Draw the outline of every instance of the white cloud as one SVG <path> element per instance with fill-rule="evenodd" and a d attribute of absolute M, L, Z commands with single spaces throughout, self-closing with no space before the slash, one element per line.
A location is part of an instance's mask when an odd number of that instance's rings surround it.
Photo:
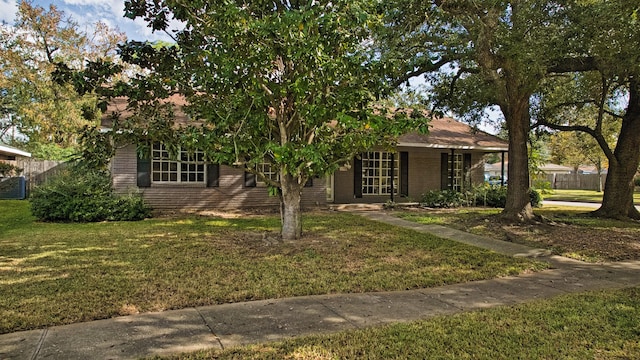
<path fill-rule="evenodd" d="M 126 33 L 129 39 L 138 40 L 147 40 L 151 41 L 160 40 L 170 41 L 170 37 L 166 34 L 162 32 L 153 32 L 142 19 L 138 18 L 134 21 L 124 17 L 124 2 L 120 0 L 63 0 L 68 7 L 74 9 L 73 17 L 76 19 L 85 19 L 86 22 L 93 23 L 100 21 L 105 23 Z M 171 28 L 175 28 L 180 26 L 178 22 L 170 21 Z"/>
<path fill-rule="evenodd" d="M 16 0 L 0 0 L 0 22 L 10 24 L 14 24 L 15 16 L 18 9 Z"/>
<path fill-rule="evenodd" d="M 162 32 L 153 32 L 142 19 L 139 18 L 134 21 L 124 17 L 124 1 L 120 0 L 34 0 L 33 4 L 48 9 L 49 5 L 53 4 L 60 10 L 77 22 L 80 28 L 84 30 L 90 31 L 94 24 L 99 21 L 119 30 L 126 33 L 129 39 L 142 41 L 146 40 L 153 41 L 160 40 L 167 41 L 171 41 L 170 37 L 166 34 Z M 18 8 L 17 0 L 0 0 L 0 22 L 5 22 L 13 25 Z M 170 23 L 170 28 L 174 29 L 182 27 L 179 22 L 172 20 Z"/>

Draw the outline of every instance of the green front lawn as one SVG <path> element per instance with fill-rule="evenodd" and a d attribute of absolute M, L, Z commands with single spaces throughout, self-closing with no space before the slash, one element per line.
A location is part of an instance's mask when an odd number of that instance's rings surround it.
<path fill-rule="evenodd" d="M 545 206 L 533 210 L 536 214 L 542 216 L 544 221 L 522 224 L 504 222 L 498 215 L 502 209 L 468 208 L 437 210 L 423 210 L 417 209 L 395 212 L 396 216 L 419 223 L 444 225 L 491 238 L 519 243 L 533 247 L 550 249 L 555 254 L 592 262 L 636 260 L 640 260 L 640 224 L 636 221 L 627 221 L 596 218 L 589 215 L 594 209 L 569 206 Z"/>
<path fill-rule="evenodd" d="M 544 194 L 543 196 L 545 200 L 566 201 L 585 202 L 600 203 L 602 202 L 603 192 L 600 192 L 588 190 L 565 190 L 555 189 L 548 194 Z M 634 202 L 636 205 L 640 205 L 640 192 L 634 192 Z"/>
<path fill-rule="evenodd" d="M 640 359 L 640 344 L 638 340 L 640 332 L 640 287 L 620 290 L 576 294 L 510 307 L 502 307 L 435 318 L 418 322 L 394 324 L 381 327 L 299 338 L 277 343 L 262 344 L 218 351 L 205 351 L 177 356 L 170 358 L 183 360 L 210 359 L 454 359 Z"/>
<path fill-rule="evenodd" d="M 516 274 L 545 267 L 542 263 L 508 257 L 412 231 L 370 221 L 355 215 L 331 212 L 306 214 L 304 218 L 305 239 L 295 243 L 283 243 L 272 240 L 279 230 L 278 216 L 245 216 L 241 218 L 190 217 L 152 219 L 147 221 L 82 224 L 38 223 L 30 216 L 28 202 L 0 200 L 0 333 L 71 323 L 135 313 L 250 300 L 318 294 L 394 290 L 429 287 Z"/>

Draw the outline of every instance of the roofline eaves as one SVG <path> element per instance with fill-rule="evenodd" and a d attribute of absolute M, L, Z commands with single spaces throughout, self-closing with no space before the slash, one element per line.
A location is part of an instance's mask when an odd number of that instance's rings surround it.
<path fill-rule="evenodd" d="M 479 146 L 461 145 L 439 144 L 419 143 L 399 142 L 396 146 L 409 147 L 423 148 L 442 149 L 467 150 L 497 151 L 508 151 L 508 146 L 504 147 L 496 146 Z"/>

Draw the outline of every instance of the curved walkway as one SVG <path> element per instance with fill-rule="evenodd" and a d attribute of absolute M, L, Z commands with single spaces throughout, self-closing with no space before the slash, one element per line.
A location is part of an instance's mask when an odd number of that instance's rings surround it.
<path fill-rule="evenodd" d="M 447 314 L 502 305 L 510 305 L 558 295 L 588 290 L 609 289 L 640 285 L 640 261 L 608 264 L 589 264 L 557 256 L 552 256 L 546 251 L 506 242 L 489 239 L 440 226 L 417 224 L 377 211 L 359 213 L 371 219 L 436 235 L 513 256 L 535 257 L 550 262 L 555 269 L 531 274 L 418 290 L 356 294 L 320 295 L 209 306 L 129 316 L 0 335 L 0 359 L 133 359 L 153 355 L 165 355 L 210 348 L 220 349 L 239 345 L 280 340 L 288 337 L 353 329 L 393 322 L 409 321 Z"/>

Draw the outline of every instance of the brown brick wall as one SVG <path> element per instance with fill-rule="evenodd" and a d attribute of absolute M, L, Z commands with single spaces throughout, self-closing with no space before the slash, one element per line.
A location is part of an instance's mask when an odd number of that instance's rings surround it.
<path fill-rule="evenodd" d="M 137 168 L 136 170 L 137 159 L 134 145 L 119 149 L 111 165 L 114 186 L 118 192 L 140 191 L 149 205 L 158 210 L 196 210 L 219 209 L 237 209 L 263 207 L 278 207 L 278 198 L 270 197 L 266 187 L 244 188 L 244 170 L 226 166 L 220 166 L 219 187 L 208 188 L 203 185 L 182 185 L 154 184 L 149 188 L 136 188 Z M 442 149 L 433 149 L 399 148 L 398 151 L 407 151 L 409 155 L 409 196 L 405 198 L 396 196 L 395 201 L 417 201 L 425 191 L 440 189 L 440 154 L 450 150 Z M 353 160 L 349 166 L 336 171 L 334 175 L 334 203 L 378 203 L 390 200 L 389 196 L 365 196 L 356 199 L 354 195 L 353 172 Z M 302 204 L 304 208 L 326 207 L 325 178 L 315 178 L 312 187 L 304 188 Z M 477 184 L 484 182 L 483 153 L 472 153 L 472 183 Z"/>
<path fill-rule="evenodd" d="M 148 188 L 137 188 L 136 184 L 137 170 L 137 157 L 134 146 L 128 146 L 118 150 L 111 164 L 111 168 L 114 187 L 118 192 L 125 193 L 132 191 L 137 191 L 141 192 L 146 202 L 156 210 L 191 210 L 230 209 L 278 207 L 278 199 L 274 197 L 269 197 L 267 187 L 244 188 L 244 170 L 226 166 L 220 166 L 219 186 L 209 188 L 199 184 L 174 185 L 168 184 L 153 184 Z M 312 187 L 304 188 L 303 193 L 302 206 L 306 208 L 326 206 L 324 179 L 314 179 Z"/>
<path fill-rule="evenodd" d="M 399 147 L 398 151 L 408 151 L 409 171 L 408 170 L 409 181 L 409 193 L 407 198 L 395 196 L 395 201 L 417 201 L 421 198 L 422 194 L 429 190 L 439 190 L 441 187 L 441 170 L 440 157 L 443 152 L 450 153 L 449 149 L 407 148 Z M 336 171 L 334 174 L 334 185 L 335 203 L 377 203 L 389 201 L 391 196 L 371 196 L 365 195 L 361 198 L 354 198 L 353 161 L 351 161 L 349 168 L 342 171 Z M 484 182 L 484 176 L 483 159 L 484 153 L 475 151 L 472 155 L 472 180 L 473 184 L 478 184 Z"/>

